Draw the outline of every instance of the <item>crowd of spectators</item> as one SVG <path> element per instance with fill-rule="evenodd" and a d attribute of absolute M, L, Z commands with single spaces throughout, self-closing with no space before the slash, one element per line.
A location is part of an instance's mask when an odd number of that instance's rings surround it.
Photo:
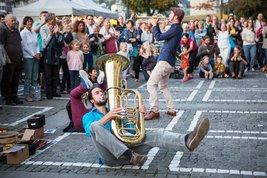
<path fill-rule="evenodd" d="M 25 73 L 24 82 L 24 96 L 26 102 L 31 102 L 35 99 L 31 91 L 38 86 L 44 91 L 47 99 L 53 99 L 53 97 L 61 97 L 61 93 L 69 93 L 80 84 L 79 75 L 79 70 L 91 71 L 96 68 L 95 60 L 103 54 L 116 53 L 121 54 L 129 59 L 130 65 L 128 69 L 122 72 L 122 78 L 126 80 L 129 75 L 133 78 L 135 82 L 139 82 L 140 68 L 147 81 L 157 61 L 157 56 L 161 48 L 162 41 L 156 41 L 152 32 L 152 27 L 149 22 L 141 19 L 136 20 L 130 19 L 125 22 L 121 15 L 116 21 L 101 16 L 95 17 L 92 15 L 88 15 L 83 19 L 64 17 L 58 20 L 55 14 L 46 11 L 42 11 L 38 21 L 34 21 L 32 17 L 25 16 L 21 24 L 21 28 L 17 28 L 17 21 L 15 16 L 11 14 L 6 15 L 0 23 L 0 32 L 1 54 L 0 71 L 1 93 L 5 100 L 7 105 L 12 105 L 23 104 L 23 101 L 19 99 L 17 95 L 18 87 L 22 74 Z M 197 19 L 182 23 L 183 33 L 180 46 L 177 50 L 177 56 L 178 70 L 185 75 L 181 81 L 184 82 L 194 78 L 194 70 L 199 70 L 199 77 L 207 79 L 212 79 L 213 77 L 224 78 L 230 77 L 234 78 L 242 79 L 245 72 L 249 71 L 253 72 L 258 69 L 262 68 L 266 64 L 267 54 L 267 30 L 266 21 L 260 12 L 256 19 L 243 17 L 236 19 L 233 14 L 230 14 L 227 19 L 219 19 L 215 16 L 207 15 L 203 21 Z M 162 32 L 167 31 L 170 25 L 167 20 L 160 23 L 160 28 Z M 61 69 L 63 76 L 59 76 Z"/>

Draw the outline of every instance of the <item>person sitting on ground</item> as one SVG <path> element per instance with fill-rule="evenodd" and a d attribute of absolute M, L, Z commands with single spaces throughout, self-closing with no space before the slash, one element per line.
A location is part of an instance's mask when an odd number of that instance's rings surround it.
<path fill-rule="evenodd" d="M 168 131 L 163 129 L 159 129 L 151 130 L 146 132 L 144 140 L 139 144 L 130 146 L 126 146 L 123 142 L 116 138 L 111 131 L 111 125 L 110 120 L 115 118 L 122 112 L 123 108 L 113 108 L 110 110 L 106 107 L 107 99 L 104 95 L 104 91 L 98 87 L 94 87 L 88 91 L 88 100 L 92 103 L 93 107 L 91 111 L 84 115 L 83 120 L 83 126 L 87 136 L 91 137 L 94 145 L 99 154 L 100 158 L 100 163 L 103 163 L 108 166 L 119 166 L 133 164 L 133 165 L 142 166 L 147 159 L 147 154 L 150 149 L 154 147 L 157 147 L 175 150 L 193 151 L 197 148 L 202 140 L 208 132 L 209 128 L 209 120 L 207 117 L 198 124 L 193 131 L 188 134 L 181 134 Z M 142 114 L 145 114 L 146 110 L 143 105 L 139 105 L 139 109 Z"/>
<path fill-rule="evenodd" d="M 224 78 L 228 78 L 228 76 L 225 72 L 225 68 L 226 69 L 224 64 L 223 63 L 223 58 L 221 56 L 217 56 L 216 61 L 216 63 L 214 67 L 214 71 L 215 77 L 221 78 L 226 77 Z"/>
<path fill-rule="evenodd" d="M 200 65 L 199 69 L 200 67 L 199 75 L 201 78 L 210 79 L 214 78 L 213 77 L 213 69 L 210 63 L 209 62 L 209 58 L 208 56 L 204 56 L 202 59 L 201 63 L 200 61 Z"/>
<path fill-rule="evenodd" d="M 242 53 L 241 50 L 242 50 L 240 46 L 235 46 L 234 49 L 234 54 L 232 58 L 230 58 L 229 65 L 231 74 L 233 79 L 237 78 L 236 77 L 236 75 L 238 79 L 242 79 L 243 77 L 244 72 L 245 68 L 245 64 L 246 65 L 249 63 L 242 57 Z"/>
<path fill-rule="evenodd" d="M 85 70 L 80 70 L 79 73 L 82 83 L 71 91 L 70 94 L 70 99 L 67 104 L 66 107 L 70 121 L 69 125 L 65 128 L 64 127 L 63 132 L 84 132 L 84 130 L 82 124 L 82 118 L 84 114 L 91 110 L 91 106 L 88 102 L 88 105 L 85 100 L 82 100 L 82 96 L 91 88 L 95 85 L 100 87 L 104 89 L 104 77 L 103 73 L 99 73 L 101 74 L 97 77 L 97 83 L 93 82 L 92 82 L 91 78 L 95 78 L 91 75 L 84 71 Z M 95 72 L 97 71 L 93 72 L 91 73 L 97 73 Z M 93 71 L 96 69 L 92 69 Z M 89 75 L 90 75 L 90 79 L 89 76 Z"/>

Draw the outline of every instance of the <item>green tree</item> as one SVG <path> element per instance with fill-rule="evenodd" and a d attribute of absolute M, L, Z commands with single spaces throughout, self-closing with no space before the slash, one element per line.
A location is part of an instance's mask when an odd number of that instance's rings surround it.
<path fill-rule="evenodd" d="M 228 5 L 229 5 L 230 12 L 232 12 L 238 17 L 242 16 L 247 17 L 251 17 L 251 16 L 255 18 L 258 13 L 260 12 L 264 13 L 265 17 L 267 17 L 266 15 L 267 15 L 266 11 L 267 5 L 266 0 L 252 0 L 254 1 L 248 0 L 231 0 Z"/>
<path fill-rule="evenodd" d="M 162 12 L 169 9 L 170 7 L 175 6 L 179 3 L 179 0 L 122 0 L 122 3 L 135 13 L 146 13 L 151 16 L 156 12 L 156 9 L 158 12 Z"/>

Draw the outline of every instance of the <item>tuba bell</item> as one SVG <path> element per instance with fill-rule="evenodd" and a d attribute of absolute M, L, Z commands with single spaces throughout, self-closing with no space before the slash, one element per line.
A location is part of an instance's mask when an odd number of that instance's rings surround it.
<path fill-rule="evenodd" d="M 142 97 L 139 91 L 132 89 L 123 88 L 122 85 L 126 83 L 121 81 L 121 72 L 127 69 L 129 65 L 129 60 L 125 57 L 121 55 L 115 54 L 107 54 L 99 57 L 96 61 L 96 68 L 100 70 L 105 72 L 105 75 L 107 80 L 107 84 L 106 95 L 108 95 L 108 104 L 110 110 L 114 108 L 120 107 L 124 108 L 122 112 L 114 119 L 111 120 L 111 127 L 112 131 L 117 138 L 123 142 L 128 145 L 133 145 L 139 143 L 144 139 L 145 133 L 144 115 L 139 110 L 139 108 L 142 104 Z M 128 103 L 129 98 L 133 98 L 134 103 Z"/>

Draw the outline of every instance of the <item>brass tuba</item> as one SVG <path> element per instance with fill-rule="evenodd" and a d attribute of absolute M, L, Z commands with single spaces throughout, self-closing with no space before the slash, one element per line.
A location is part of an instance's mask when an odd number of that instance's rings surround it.
<path fill-rule="evenodd" d="M 114 119 L 111 120 L 111 128 L 114 134 L 117 138 L 123 142 L 128 145 L 133 145 L 139 143 L 144 139 L 145 133 L 144 115 L 139 111 L 139 108 L 142 104 L 142 97 L 139 91 L 132 89 L 127 89 L 122 87 L 121 74 L 122 71 L 127 69 L 129 65 L 129 60 L 125 57 L 121 55 L 115 54 L 107 54 L 100 57 L 96 60 L 96 68 L 100 70 L 105 72 L 105 74 L 107 81 L 107 86 L 106 93 L 108 96 L 108 102 L 110 110 L 114 108 L 120 107 L 124 108 L 122 112 Z M 129 97 L 133 98 L 134 102 L 132 106 L 128 105 Z"/>

